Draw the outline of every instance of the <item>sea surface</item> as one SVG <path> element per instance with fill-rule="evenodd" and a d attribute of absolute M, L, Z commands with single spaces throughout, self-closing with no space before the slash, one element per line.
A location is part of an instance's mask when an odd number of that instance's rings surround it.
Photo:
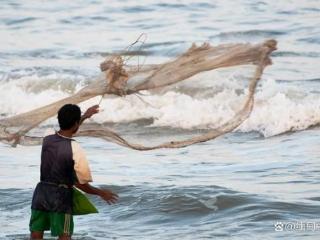
<path fill-rule="evenodd" d="M 214 140 L 180 149 L 166 149 L 142 152 L 128 149 L 103 140 L 83 137 L 77 139 L 86 151 L 93 174 L 94 185 L 111 189 L 121 197 L 116 205 L 108 205 L 97 197 L 90 197 L 99 210 L 99 214 L 75 217 L 75 239 L 180 239 L 320 239 L 320 86 L 320 0 L 287 0 L 183 1 L 174 0 L 112 1 L 33 1 L 11 1 L 1 0 L 0 7 L 0 118 L 28 111 L 68 96 L 90 83 L 100 74 L 99 65 L 110 54 L 121 53 L 142 34 L 141 41 L 129 49 L 130 65 L 161 63 L 171 60 L 188 49 L 194 43 L 208 42 L 212 45 L 243 42 L 258 43 L 271 38 L 278 40 L 278 50 L 272 54 L 273 65 L 266 68 L 256 92 L 254 109 L 250 117 L 234 131 Z M 245 97 L 247 85 L 242 73 L 249 70 L 245 68 L 225 71 L 213 71 L 195 76 L 189 84 L 157 93 L 144 93 L 140 96 L 121 97 L 107 96 L 101 102 L 101 112 L 90 121 L 104 123 L 132 140 L 152 143 L 172 140 L 217 127 L 232 117 Z M 12 147 L 0 142 L 0 239 L 28 239 L 28 226 L 33 189 L 39 180 L 40 146 L 24 146 Z M 42 125 L 41 129 L 56 128 L 57 119 L 53 118 Z M 100 101 L 98 97 L 81 104 L 82 110 Z M 48 232 L 45 239 L 52 239 Z"/>

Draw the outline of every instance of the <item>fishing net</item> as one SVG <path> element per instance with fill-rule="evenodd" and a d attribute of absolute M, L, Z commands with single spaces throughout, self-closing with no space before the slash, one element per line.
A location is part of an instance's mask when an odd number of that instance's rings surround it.
<path fill-rule="evenodd" d="M 0 119 L 0 140 L 14 146 L 18 144 L 25 145 L 41 144 L 42 137 L 29 136 L 30 130 L 36 128 L 46 120 L 56 115 L 59 108 L 68 103 L 77 104 L 97 96 L 104 96 L 115 95 L 119 97 L 124 97 L 141 93 L 141 92 L 164 91 L 172 86 L 188 80 L 203 72 L 240 66 L 253 66 L 254 70 L 248 80 L 246 95 L 245 99 L 233 116 L 216 128 L 198 131 L 200 134 L 184 135 L 185 138 L 176 140 L 168 139 L 154 145 L 147 145 L 130 141 L 116 131 L 109 128 L 102 124 L 97 123 L 93 124 L 82 125 L 76 136 L 96 137 L 116 143 L 123 146 L 138 150 L 149 150 L 161 148 L 178 148 L 210 140 L 234 130 L 249 117 L 253 107 L 254 101 L 254 95 L 257 84 L 263 73 L 264 68 L 271 63 L 270 57 L 270 53 L 276 49 L 276 40 L 268 40 L 262 43 L 254 45 L 241 43 L 237 44 L 226 44 L 215 46 L 211 46 L 206 43 L 200 46 L 193 45 L 183 54 L 170 61 L 160 64 L 146 64 L 139 66 L 133 66 L 127 65 L 123 56 L 116 54 L 109 57 L 100 65 L 102 74 L 89 84 L 74 94 L 58 101 L 31 111 L 5 118 Z"/>

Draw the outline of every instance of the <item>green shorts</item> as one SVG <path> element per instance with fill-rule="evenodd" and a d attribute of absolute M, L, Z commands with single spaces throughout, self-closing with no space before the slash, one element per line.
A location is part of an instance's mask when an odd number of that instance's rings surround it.
<path fill-rule="evenodd" d="M 72 235 L 74 226 L 73 221 L 73 217 L 71 214 L 48 212 L 38 210 L 34 210 L 32 209 L 31 217 L 29 225 L 29 228 L 31 232 L 42 232 L 46 230 L 51 230 L 51 235 L 54 236 L 60 236 L 64 234 Z"/>

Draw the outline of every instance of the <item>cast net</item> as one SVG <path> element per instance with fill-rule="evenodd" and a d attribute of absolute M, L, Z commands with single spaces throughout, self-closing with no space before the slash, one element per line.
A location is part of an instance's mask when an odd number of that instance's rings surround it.
<path fill-rule="evenodd" d="M 160 64 L 145 64 L 139 67 L 127 65 L 122 55 L 115 54 L 109 57 L 100 65 L 102 74 L 89 84 L 73 95 L 42 107 L 17 115 L 0 119 L 0 141 L 14 145 L 32 145 L 41 143 L 42 136 L 31 136 L 30 131 L 39 127 L 41 123 L 56 115 L 59 108 L 68 103 L 77 104 L 98 96 L 105 96 L 107 105 L 108 96 L 114 95 L 120 98 L 124 98 L 136 95 L 144 102 L 145 96 L 156 95 L 165 97 L 164 93 L 169 92 L 173 89 L 182 89 L 188 95 L 188 81 L 193 87 L 201 85 L 201 78 L 196 77 L 206 72 L 221 70 L 232 72 L 236 67 L 250 68 L 249 75 L 247 73 L 243 101 L 237 104 L 233 115 L 229 119 L 225 119 L 217 126 L 198 129 L 193 131 L 178 130 L 184 134 L 170 134 L 170 128 L 158 128 L 145 131 L 156 135 L 166 130 L 168 134 L 163 135 L 156 141 L 150 141 L 153 135 L 139 137 L 133 134 L 129 136 L 126 131 L 122 131 L 115 128 L 111 129 L 109 125 L 102 122 L 82 125 L 76 136 L 80 136 L 100 138 L 127 147 L 138 150 L 149 150 L 161 148 L 178 148 L 210 140 L 234 130 L 249 117 L 253 107 L 255 90 L 266 66 L 271 64 L 270 55 L 272 51 L 276 50 L 276 40 L 268 40 L 259 44 L 227 44 L 212 46 L 206 43 L 200 46 L 194 45 L 183 54 L 170 61 Z M 144 103 L 152 106 L 152 102 L 147 101 Z M 204 92 L 207 87 L 202 87 Z M 218 80 L 223 82 L 224 78 Z"/>

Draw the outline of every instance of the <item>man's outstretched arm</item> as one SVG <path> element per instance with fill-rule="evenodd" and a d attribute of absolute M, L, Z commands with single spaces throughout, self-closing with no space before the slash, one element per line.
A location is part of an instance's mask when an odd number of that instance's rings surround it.
<path fill-rule="evenodd" d="M 109 190 L 97 188 L 92 186 L 89 183 L 83 184 L 78 183 L 74 185 L 81 190 L 89 194 L 97 195 L 99 196 L 106 201 L 107 201 L 108 204 L 113 204 L 117 202 L 118 200 L 118 195 Z"/>
<path fill-rule="evenodd" d="M 79 122 L 80 126 L 82 124 L 84 120 L 89 118 L 93 115 L 99 112 L 99 105 L 95 105 L 87 109 L 85 113 L 81 116 L 80 123 Z"/>

